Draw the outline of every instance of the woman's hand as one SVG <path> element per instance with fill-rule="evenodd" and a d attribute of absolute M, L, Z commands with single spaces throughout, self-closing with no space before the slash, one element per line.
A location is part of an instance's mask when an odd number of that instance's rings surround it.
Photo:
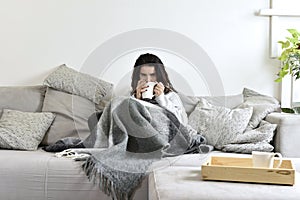
<path fill-rule="evenodd" d="M 164 91 L 165 87 L 164 87 L 163 83 L 160 82 L 156 84 L 154 88 L 154 93 L 155 97 L 157 97 L 164 93 Z"/>
<path fill-rule="evenodd" d="M 137 99 L 142 99 L 142 93 L 146 91 L 148 86 L 147 85 L 146 83 L 148 83 L 144 80 L 139 80 L 137 84 L 136 90 L 134 91 L 136 91 L 135 96 Z"/>

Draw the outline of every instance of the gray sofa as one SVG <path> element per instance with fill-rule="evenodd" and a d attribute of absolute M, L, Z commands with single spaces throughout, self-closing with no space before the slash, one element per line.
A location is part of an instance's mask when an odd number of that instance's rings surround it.
<path fill-rule="evenodd" d="M 56 117 L 44 136 L 36 150 L 0 149 L 0 160 L 1 164 L 0 183 L 0 195 L 1 199 L 10 200 L 35 200 L 46 199 L 69 200 L 96 199 L 111 199 L 100 191 L 99 187 L 89 180 L 81 167 L 82 161 L 75 161 L 69 158 L 57 158 L 54 153 L 47 152 L 42 149 L 43 144 L 53 144 L 56 140 L 66 137 L 85 137 L 89 131 L 87 121 L 89 116 L 98 109 L 93 103 L 84 101 L 78 96 L 65 93 L 40 85 L 35 86 L 13 87 L 0 87 L 0 92 L 1 96 L 0 103 L 0 110 L 7 109 L 33 113 L 46 112 L 50 111 L 56 114 Z M 135 195 L 135 199 L 146 199 L 148 194 L 147 181 L 146 179 Z M 4 141 L 0 141 L 1 146 Z M 74 106 L 77 108 L 70 109 Z"/>
<path fill-rule="evenodd" d="M 279 113 L 275 112 L 277 113 L 270 113 L 265 119 L 271 123 L 274 123 L 278 125 L 276 131 L 274 138 L 274 143 L 275 151 L 280 152 L 283 156 L 287 157 L 296 158 L 300 158 L 300 151 L 298 150 L 300 139 L 300 115 L 289 114 L 285 113 Z"/>
<path fill-rule="evenodd" d="M 58 158 L 52 153 L 46 152 L 40 148 L 44 145 L 52 144 L 60 138 L 69 137 L 79 137 L 83 139 L 88 136 L 89 130 L 87 122 L 89 115 L 102 108 L 89 99 L 52 88 L 48 86 L 36 85 L 38 86 L 8 87 L 0 87 L 0 109 L 1 111 L 5 109 L 36 113 L 50 112 L 55 114 L 55 118 L 44 134 L 35 150 L 21 150 L 12 148 L 8 149 L 1 148 L 0 153 L 1 170 L 0 175 L 0 195 L 1 199 L 21 200 L 46 199 L 70 199 L 74 200 L 78 199 L 111 199 L 99 190 L 98 186 L 89 181 L 81 168 L 82 162 L 73 160 L 68 158 Z M 296 115 L 290 115 L 272 112 L 265 119 L 271 123 L 277 123 L 277 130 L 273 142 L 276 151 L 280 152 L 286 157 L 300 157 L 300 153 L 297 150 L 299 138 L 298 130 L 300 125 L 300 117 Z M 169 169 L 172 171 L 174 167 L 194 167 L 197 162 L 197 167 L 200 171 L 199 164 L 195 159 L 198 155 L 183 155 L 176 159 L 176 161 L 161 162 L 159 167 L 145 179 L 134 195 L 134 199 L 161 199 L 158 197 L 164 193 L 164 185 L 168 178 L 167 176 L 161 180 L 159 174 Z M 233 108 L 246 101 L 243 94 L 224 97 L 204 97 L 211 104 Z M 199 97 L 187 97 L 181 94 L 181 97 L 188 114 L 192 113 L 199 100 Z M 158 182 L 163 180 L 162 185 Z M 232 153 L 221 153 L 230 155 Z M 180 198 L 186 199 L 183 195 Z M 0 112 L 0 117 L 4 114 Z M 0 140 L 0 145 L 4 143 Z M 235 153 L 235 155 L 245 155 Z M 203 199 L 207 199 L 204 195 Z"/>

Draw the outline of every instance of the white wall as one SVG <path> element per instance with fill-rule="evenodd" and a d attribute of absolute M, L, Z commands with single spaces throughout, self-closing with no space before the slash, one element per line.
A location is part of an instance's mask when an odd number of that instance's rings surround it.
<path fill-rule="evenodd" d="M 187 36 L 201 46 L 207 53 L 214 63 L 221 77 L 226 94 L 236 94 L 241 92 L 244 87 L 249 87 L 263 93 L 279 97 L 279 84 L 274 82 L 279 62 L 269 58 L 269 17 L 256 16 L 255 13 L 260 9 L 269 7 L 269 0 L 179 0 L 98 0 L 8 0 L 0 0 L 0 81 L 0 85 L 24 85 L 41 84 L 46 75 L 58 65 L 64 63 L 77 69 L 81 67 L 91 52 L 104 42 L 116 35 L 132 30 L 144 28 L 155 28 L 171 30 Z"/>

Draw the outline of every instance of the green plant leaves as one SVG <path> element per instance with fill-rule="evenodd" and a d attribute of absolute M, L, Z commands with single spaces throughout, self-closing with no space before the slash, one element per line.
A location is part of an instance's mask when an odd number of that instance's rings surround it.
<path fill-rule="evenodd" d="M 294 38 L 298 37 L 299 35 L 300 37 L 300 33 L 295 29 L 287 29 L 288 32 L 291 33 Z"/>
<path fill-rule="evenodd" d="M 276 80 L 275 78 L 275 82 L 282 82 L 282 78 L 277 78 Z"/>
<path fill-rule="evenodd" d="M 281 111 L 285 113 L 295 113 L 293 109 L 289 108 L 281 108 Z"/>
<path fill-rule="evenodd" d="M 291 108 L 281 108 L 281 111 L 285 113 L 300 114 L 300 107 L 295 107 Z"/>
<path fill-rule="evenodd" d="M 300 46 L 300 40 L 299 42 L 300 33 L 295 29 L 287 29 L 289 33 L 290 33 L 292 37 L 286 37 L 286 41 L 278 41 L 279 44 L 281 44 L 282 52 L 280 56 L 278 58 L 282 63 L 282 67 L 281 67 L 279 72 L 278 73 L 278 78 L 274 81 L 277 82 L 281 82 L 283 77 L 284 77 L 288 74 L 291 74 L 295 79 L 299 79 L 300 77 Z"/>
<path fill-rule="evenodd" d="M 290 42 L 289 41 L 283 42 L 284 41 L 279 41 L 277 42 L 281 44 L 281 47 L 282 49 L 287 48 L 290 46 Z"/>

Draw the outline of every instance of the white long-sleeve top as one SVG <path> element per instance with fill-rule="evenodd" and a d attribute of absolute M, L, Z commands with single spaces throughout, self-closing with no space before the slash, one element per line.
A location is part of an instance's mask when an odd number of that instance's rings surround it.
<path fill-rule="evenodd" d="M 186 112 L 183 106 L 182 102 L 180 98 L 176 92 L 170 92 L 166 94 L 163 93 L 159 96 L 155 98 L 155 99 L 159 105 L 160 106 L 168 110 L 173 113 L 182 124 L 185 125 L 188 123 L 188 120 Z"/>

